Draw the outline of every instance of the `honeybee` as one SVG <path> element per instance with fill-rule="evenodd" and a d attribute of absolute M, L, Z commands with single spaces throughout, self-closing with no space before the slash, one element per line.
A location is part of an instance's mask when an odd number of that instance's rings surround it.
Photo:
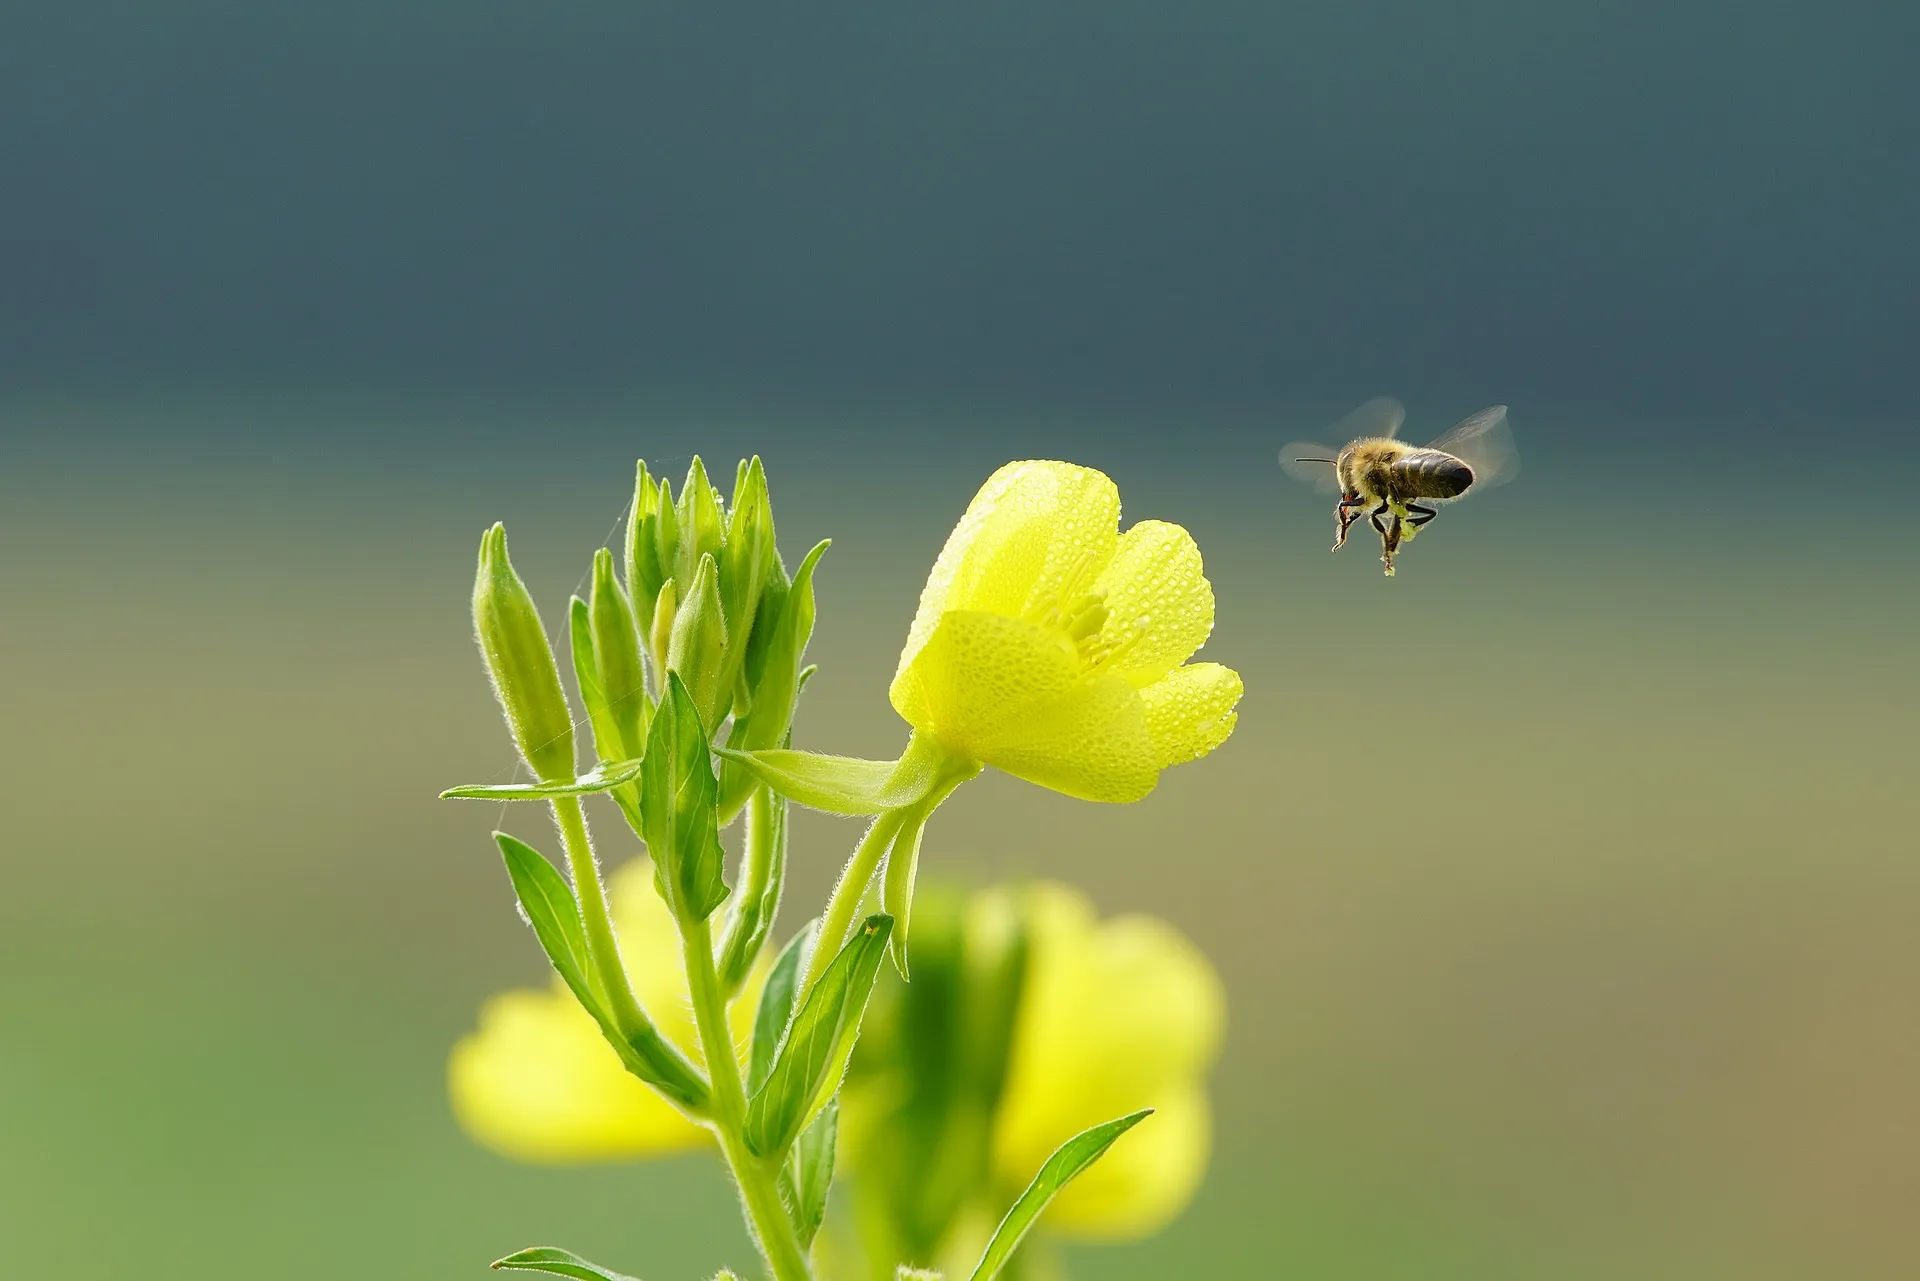
<path fill-rule="evenodd" d="M 1472 488 L 1487 488 L 1510 481 L 1519 471 L 1519 459 L 1507 421 L 1507 406 L 1494 406 L 1468 417 L 1423 448 L 1395 439 L 1406 413 L 1399 401 L 1385 397 L 1368 401 L 1333 426 L 1351 442 L 1337 451 L 1321 445 L 1296 442 L 1283 447 L 1279 461 L 1288 474 L 1324 492 L 1337 492 L 1335 552 L 1344 545 L 1350 528 L 1364 513 L 1381 538 L 1386 576 L 1394 576 L 1394 553 L 1437 514 L 1437 504 L 1458 500 Z"/>

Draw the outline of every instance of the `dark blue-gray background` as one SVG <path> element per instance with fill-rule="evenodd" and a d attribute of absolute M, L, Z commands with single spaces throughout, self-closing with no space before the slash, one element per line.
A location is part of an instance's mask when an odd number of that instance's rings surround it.
<path fill-rule="evenodd" d="M 12 0 L 0 25 L 0 382 L 34 391 L 100 384 L 769 388 L 812 393 L 1187 406 L 1356 401 L 1375 392 L 1707 414 L 1761 409 L 1882 415 L 1906 408 L 1920 295 L 1915 8 L 1901 4 L 1464 2 L 673 5 L 646 3 L 257 3 Z"/>

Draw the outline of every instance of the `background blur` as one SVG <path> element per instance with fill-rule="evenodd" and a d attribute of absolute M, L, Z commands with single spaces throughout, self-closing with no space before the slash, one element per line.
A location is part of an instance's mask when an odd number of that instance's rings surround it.
<path fill-rule="evenodd" d="M 1133 518 L 1180 520 L 1200 539 L 1221 604 L 1210 656 L 1240 668 L 1249 689 L 1234 740 L 1135 808 L 1094 808 L 991 776 L 944 808 L 929 837 L 927 872 L 1058 875 L 1085 884 L 1105 911 L 1156 910 L 1203 942 L 1231 992 L 1216 1165 L 1194 1209 L 1155 1242 L 1079 1252 L 1081 1276 L 1376 1278 L 1891 1278 L 1920 1274 L 1920 932 L 1916 829 L 1911 357 L 1920 324 L 1911 6 L 1704 3 L 1251 5 L 697 6 L 13 1 L 0 20 L 0 766 L 10 783 L 0 865 L 0 1214 L 11 1276 L 469 1278 L 510 1248 L 560 1242 L 654 1281 L 689 1281 L 749 1257 L 718 1169 L 702 1159 L 568 1172 L 511 1167 L 459 1135 L 443 1100 L 444 1053 L 490 991 L 544 977 L 487 837 L 499 808 L 434 801 L 444 785 L 506 777 L 512 759 L 468 635 L 473 547 L 495 518 L 552 620 L 623 509 L 636 455 L 662 473 L 763 453 L 788 561 L 828 534 L 805 744 L 881 757 L 903 740 L 883 693 L 926 566 L 981 478 L 1009 457 L 1062 456 L 1114 474 Z M 1283 478 L 1274 450 L 1381 392 L 1406 399 L 1417 439 L 1494 400 L 1512 404 L 1522 479 L 1443 516 L 1384 582 L 1367 539 L 1330 558 L 1330 503 Z M 823 894 L 856 829 L 809 815 L 796 832 L 796 902 Z"/>

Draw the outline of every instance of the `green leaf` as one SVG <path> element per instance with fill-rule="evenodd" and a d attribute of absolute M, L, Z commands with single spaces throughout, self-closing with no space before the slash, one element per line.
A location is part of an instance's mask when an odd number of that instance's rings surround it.
<path fill-rule="evenodd" d="M 645 838 L 663 897 L 683 922 L 704 921 L 725 899 L 729 891 L 723 880 L 723 852 L 718 839 L 716 812 L 717 782 L 712 769 L 707 739 L 691 698 L 677 671 L 669 673 L 667 689 L 653 718 L 643 765 L 641 811 Z"/>
<path fill-rule="evenodd" d="M 555 969 L 584 1008 L 604 1023 L 604 1005 L 591 977 L 593 970 L 575 897 L 564 877 L 544 855 L 508 833 L 494 832 L 522 909 Z"/>
<path fill-rule="evenodd" d="M 589 1262 L 563 1249 L 551 1247 L 537 1247 L 521 1251 L 493 1262 L 490 1268 L 497 1269 L 537 1271 L 581 1281 L 636 1281 L 635 1278 Z"/>
<path fill-rule="evenodd" d="M 604 763 L 570 781 L 496 785 L 463 785 L 440 793 L 440 799 L 469 799 L 499 801 L 539 800 L 561 796 L 591 794 L 609 791 L 639 779 L 645 764 L 640 760 L 623 760 Z"/>
<path fill-rule="evenodd" d="M 1067 1183 L 1106 1152 L 1116 1139 L 1152 1113 L 1152 1109 L 1145 1109 L 1091 1128 L 1068 1140 L 1050 1156 L 1036 1176 L 999 1225 L 971 1277 L 971 1281 L 992 1281 L 1006 1264 L 1047 1205 Z"/>
<path fill-rule="evenodd" d="M 823 1221 L 834 1171 L 837 1138 L 838 1098 L 836 1094 L 801 1135 L 789 1160 L 793 1197 L 792 1209 L 794 1222 L 803 1246 L 810 1246 Z"/>
<path fill-rule="evenodd" d="M 817 918 L 807 923 L 788 943 L 776 960 L 762 992 L 756 1014 L 749 1064 L 748 1091 L 750 1095 L 760 1091 L 773 1064 L 778 1047 L 790 1019 L 794 999 L 808 949 L 817 933 L 819 922 Z"/>
<path fill-rule="evenodd" d="M 766 1081 L 749 1102 L 745 1130 L 746 1145 L 758 1156 L 783 1153 L 802 1129 L 837 1090 L 891 932 L 892 919 L 882 914 L 871 916 L 833 960 L 805 998 L 784 1039 Z"/>
<path fill-rule="evenodd" d="M 677 1101 L 697 1108 L 707 1097 L 707 1085 L 689 1063 L 649 1024 L 624 1034 L 608 1013 L 586 943 L 576 900 L 569 885 L 552 863 L 531 846 L 506 833 L 495 833 L 522 908 L 554 967 L 584 1009 L 592 1016 L 629 1071 Z"/>

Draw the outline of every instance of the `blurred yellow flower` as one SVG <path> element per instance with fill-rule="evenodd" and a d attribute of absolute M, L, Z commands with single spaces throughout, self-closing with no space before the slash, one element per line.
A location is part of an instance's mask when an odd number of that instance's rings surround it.
<path fill-rule="evenodd" d="M 1225 1023 L 1225 995 L 1216 971 L 1196 946 L 1163 920 L 1138 913 L 1101 921 L 1084 894 L 1065 884 L 1042 882 L 1015 889 L 993 889 L 981 899 L 1014 894 L 1027 924 L 1030 953 L 1006 1079 L 991 1138 L 995 1178 L 1005 1189 L 1023 1189 L 1054 1149 L 1081 1130 L 1147 1106 L 1156 1110 L 1068 1186 L 1048 1209 L 1044 1222 L 1055 1231 L 1084 1238 L 1129 1239 L 1154 1233 L 1184 1209 L 1199 1185 L 1210 1151 L 1212 1118 L 1204 1080 L 1218 1053 Z"/>
<path fill-rule="evenodd" d="M 1030 461 L 1007 464 L 987 480 L 953 531 L 929 575 L 889 694 L 897 713 L 948 751 L 1072 796 L 1101 801 L 1136 801 L 1153 789 L 1161 769 L 1205 755 L 1230 736 L 1242 685 L 1237 673 L 1216 663 L 1182 665 L 1204 643 L 1213 625 L 1214 601 L 1197 546 L 1181 526 L 1146 520 L 1120 534 L 1118 488 L 1101 472 L 1061 462 Z"/>
<path fill-rule="evenodd" d="M 711 1137 L 624 1068 L 591 1019 L 556 977 L 548 990 L 517 989 L 492 997 L 482 1010 L 478 1029 L 455 1045 L 449 1061 L 449 1090 L 456 1118 L 473 1138 L 503 1155 L 530 1162 L 561 1163 L 654 1156 L 707 1145 Z M 610 876 L 611 908 L 633 990 L 661 1032 L 697 1062 L 703 1062 L 692 1017 L 677 930 L 655 887 L 651 863 L 643 856 Z M 745 1050 L 766 967 L 763 963 L 749 980 L 729 1014 L 736 1045 Z"/>

